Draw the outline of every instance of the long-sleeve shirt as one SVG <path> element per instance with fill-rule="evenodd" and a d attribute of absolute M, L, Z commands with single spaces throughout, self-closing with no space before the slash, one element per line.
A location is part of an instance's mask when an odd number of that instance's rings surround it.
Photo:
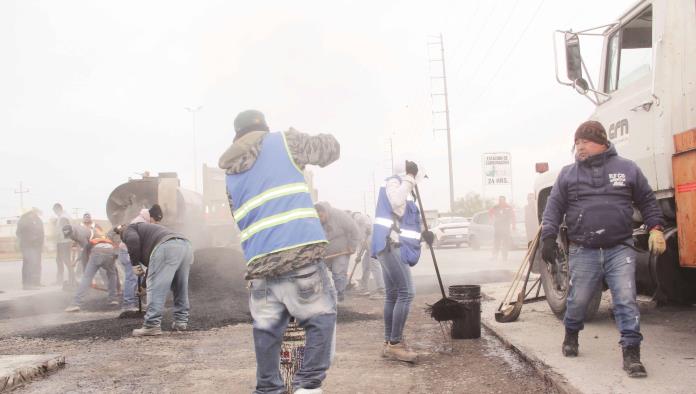
<path fill-rule="evenodd" d="M 150 255 L 155 248 L 162 243 L 168 240 L 176 238 L 186 239 L 185 237 L 163 226 L 157 224 L 143 223 L 136 223 L 128 226 L 121 235 L 122 242 L 126 244 L 132 265 L 136 266 L 140 264 L 149 265 Z"/>
<path fill-rule="evenodd" d="M 401 176 L 401 180 L 394 178 L 389 178 L 386 183 L 385 190 L 393 211 L 398 217 L 403 216 L 406 208 L 406 202 L 409 196 L 412 192 L 416 183 L 415 178 L 411 175 Z"/>

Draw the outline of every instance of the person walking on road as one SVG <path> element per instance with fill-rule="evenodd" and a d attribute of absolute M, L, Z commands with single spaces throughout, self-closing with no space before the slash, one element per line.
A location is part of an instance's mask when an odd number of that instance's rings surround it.
<path fill-rule="evenodd" d="M 44 232 L 43 223 L 40 217 L 40 212 L 37 208 L 33 208 L 22 215 L 17 223 L 16 235 L 23 260 L 22 271 L 22 284 L 24 290 L 34 290 L 41 287 L 41 274 L 42 270 L 41 263 L 44 240 Z"/>
<path fill-rule="evenodd" d="M 372 257 L 371 248 L 371 241 L 373 224 L 369 215 L 358 212 L 354 212 L 352 216 L 360 231 L 362 238 L 359 250 L 356 256 L 356 264 L 361 263 L 362 276 L 359 281 L 361 294 L 370 296 L 373 299 L 384 299 L 385 293 L 383 275 L 379 261 Z M 371 275 L 375 283 L 375 289 L 371 292 L 368 283 Z"/>
<path fill-rule="evenodd" d="M 62 230 L 66 225 L 70 225 L 70 218 L 66 215 L 62 206 L 59 202 L 53 205 L 53 211 L 56 216 L 55 221 L 54 231 L 56 239 L 56 259 L 57 271 L 55 285 L 63 285 L 64 277 L 64 269 L 68 271 L 68 287 L 73 287 L 76 285 L 75 272 L 75 268 L 72 261 L 71 256 L 72 240 L 64 238 Z"/>
<path fill-rule="evenodd" d="M 338 302 L 343 302 L 345 297 L 345 291 L 348 284 L 348 271 L 350 256 L 355 252 L 356 248 L 360 241 L 360 234 L 358 228 L 352 218 L 345 212 L 331 206 L 326 202 L 322 202 L 315 205 L 320 221 L 328 239 L 329 243 L 326 250 L 326 264 L 332 273 L 332 276 L 337 293 Z"/>
<path fill-rule="evenodd" d="M 512 243 L 511 232 L 515 227 L 515 218 L 514 209 L 506 201 L 506 196 L 499 196 L 498 204 L 494 205 L 489 211 L 489 214 L 493 223 L 494 236 L 492 258 L 497 259 L 499 252 L 503 261 L 507 260 L 508 251 Z"/>
<path fill-rule="evenodd" d="M 623 367 L 631 378 L 648 376 L 640 357 L 640 345 L 643 337 L 640 331 L 640 314 L 636 299 L 636 257 L 634 248 L 632 220 L 635 205 L 640 212 L 649 233 L 648 245 L 651 253 L 658 255 L 665 251 L 666 245 L 663 233 L 664 220 L 652 189 L 639 167 L 632 161 L 619 156 L 613 144 L 608 141 L 605 129 L 598 121 L 588 121 L 581 124 L 575 132 L 575 163 L 565 166 L 560 172 L 549 197 L 543 216 L 541 237 L 543 241 L 542 254 L 544 260 L 550 264 L 555 264 L 558 251 L 556 240 L 563 217 L 568 228 L 570 283 L 564 320 L 565 336 L 562 346 L 562 353 L 567 357 L 578 356 L 578 334 L 584 327 L 585 312 L 588 304 L 604 280 L 611 291 L 616 325 L 620 332 L 620 343 L 623 355 Z"/>
<path fill-rule="evenodd" d="M 420 211 L 414 202 L 407 197 L 413 192 L 419 170 L 416 162 L 406 161 L 404 163 L 398 162 L 395 167 L 395 174 L 387 179 L 385 185 L 380 188 L 377 203 L 371 244 L 372 256 L 381 263 L 386 293 L 384 309 L 384 344 L 382 353 L 384 357 L 406 362 L 415 363 L 418 355 L 404 344 L 403 333 L 415 291 L 410 267 L 416 264 L 419 259 L 422 239 L 431 245 L 434 239 L 432 231 L 421 232 Z"/>
<path fill-rule="evenodd" d="M 322 393 L 321 386 L 330 365 L 334 347 L 336 318 L 336 294 L 323 259 L 327 241 L 312 200 L 303 172 L 307 165 L 327 166 L 340 157 L 340 145 L 332 135 L 322 134 L 311 136 L 292 129 L 282 132 L 270 132 L 263 113 L 255 110 L 240 112 L 234 121 L 235 135 L 233 143 L 221 156 L 218 166 L 226 172 L 226 188 L 234 220 L 240 229 L 242 246 L 247 264 L 246 278 L 249 282 L 250 295 L 249 305 L 253 321 L 253 335 L 256 358 L 256 393 L 286 393 L 279 369 L 282 338 L 291 315 L 305 331 L 306 341 L 303 363 L 292 380 L 295 394 Z"/>
<path fill-rule="evenodd" d="M 108 305 L 118 305 L 117 296 L 117 273 L 115 265 L 115 257 L 114 242 L 98 229 L 87 233 L 86 228 L 75 228 L 79 226 L 65 225 L 62 231 L 65 237 L 78 243 L 84 249 L 84 254 L 83 259 L 87 259 L 87 264 L 72 302 L 65 310 L 65 312 L 79 312 L 83 303 L 84 298 L 92 284 L 94 277 L 101 268 L 106 272 L 108 297 Z"/>

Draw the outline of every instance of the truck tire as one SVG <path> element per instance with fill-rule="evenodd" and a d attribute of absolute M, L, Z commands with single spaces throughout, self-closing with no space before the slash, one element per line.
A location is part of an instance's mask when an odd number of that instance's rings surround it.
<path fill-rule="evenodd" d="M 563 243 L 559 240 L 559 250 L 558 257 L 556 262 L 557 270 L 555 274 L 551 272 L 550 265 L 543 261 L 541 257 L 541 248 L 538 248 L 535 257 L 535 263 L 538 264 L 545 295 L 550 308 L 559 319 L 563 319 L 566 309 L 567 295 L 569 287 L 569 281 L 568 258 L 567 250 Z M 601 301 L 602 287 L 600 286 L 596 291 L 588 305 L 586 310 L 585 321 L 589 321 L 593 319 L 597 312 Z"/>

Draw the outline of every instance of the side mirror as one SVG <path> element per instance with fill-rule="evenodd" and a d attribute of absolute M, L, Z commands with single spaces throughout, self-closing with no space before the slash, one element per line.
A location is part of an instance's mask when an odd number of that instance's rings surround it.
<path fill-rule="evenodd" d="M 576 34 L 567 32 L 565 35 L 566 63 L 567 79 L 574 82 L 578 80 L 582 80 L 582 59 L 580 49 L 579 36 Z M 583 85 L 587 86 L 586 81 Z"/>
<path fill-rule="evenodd" d="M 582 78 L 577 78 L 573 83 L 573 87 L 578 93 L 582 95 L 586 95 L 589 90 L 589 86 L 586 80 Z"/>

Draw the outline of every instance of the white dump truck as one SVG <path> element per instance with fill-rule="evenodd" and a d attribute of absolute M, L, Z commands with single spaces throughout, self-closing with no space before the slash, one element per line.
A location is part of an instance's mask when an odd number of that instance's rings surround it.
<path fill-rule="evenodd" d="M 636 275 L 638 291 L 642 294 L 653 296 L 658 303 L 696 303 L 696 0 L 645 0 L 637 3 L 617 19 L 598 27 L 581 31 L 561 30 L 554 32 L 554 47 L 556 51 L 556 76 L 559 83 L 570 86 L 597 106 L 589 118 L 602 123 L 620 155 L 637 162 L 653 188 L 667 223 L 665 230 L 668 249 L 662 257 L 639 252 Z M 560 316 L 564 313 L 568 284 L 568 257 L 560 253 L 557 270 L 552 270 L 541 262 L 540 250 L 535 258 L 536 267 L 542 273 L 542 281 L 548 302 L 555 313 Z M 548 171 L 548 166 L 540 162 L 537 166 L 538 177 L 535 186 L 540 219 L 559 169 Z M 583 58 L 582 44 L 589 36 L 601 37 L 603 41 L 600 70 L 590 70 Z M 634 209 L 634 237 L 639 248 L 647 250 L 647 232 L 638 211 Z M 588 311 L 590 317 L 596 312 L 601 294 L 600 289 Z M 565 59 L 565 76 L 559 75 L 559 56 Z M 559 245 L 567 252 L 567 243 L 561 230 Z M 568 131 L 578 125 L 568 124 Z M 596 82 L 590 77 L 598 74 Z"/>

